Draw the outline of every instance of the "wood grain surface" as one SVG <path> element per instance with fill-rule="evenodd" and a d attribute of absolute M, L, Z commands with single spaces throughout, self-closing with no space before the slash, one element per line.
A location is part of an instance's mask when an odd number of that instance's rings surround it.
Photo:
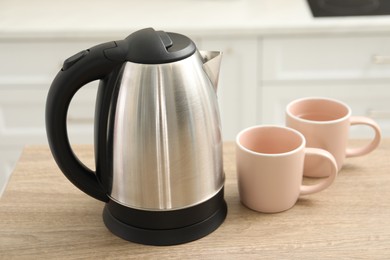
<path fill-rule="evenodd" d="M 113 235 L 107 230 L 102 221 L 102 211 L 104 204 L 87 196 L 72 185 L 62 174 L 56 165 L 48 148 L 44 146 L 32 146 L 26 147 L 14 172 L 0 202 L 0 259 L 132 259 L 282 259 L 390 259 L 390 140 L 383 140 L 379 148 L 370 154 L 362 157 L 347 159 L 344 167 L 331 187 L 321 193 L 301 197 L 293 208 L 285 212 L 274 214 L 264 214 L 255 212 L 243 206 L 239 200 L 236 180 L 234 143 L 224 143 L 224 166 L 226 174 L 225 198 L 228 205 L 228 215 L 225 221 L 216 231 L 201 239 L 186 244 L 163 247 L 141 245 L 125 241 Z M 93 165 L 93 148 L 89 146 L 75 146 L 75 150 L 83 162 L 89 166 Z M 351 143 L 356 145 L 362 142 L 356 140 Z"/>

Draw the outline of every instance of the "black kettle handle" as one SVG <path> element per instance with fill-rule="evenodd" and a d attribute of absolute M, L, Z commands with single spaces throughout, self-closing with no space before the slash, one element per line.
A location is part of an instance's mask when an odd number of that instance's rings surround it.
<path fill-rule="evenodd" d="M 66 123 L 68 110 L 69 105 L 75 93 L 83 86 L 91 81 L 104 79 L 116 68 L 122 65 L 124 60 L 123 55 L 123 51 L 118 47 L 116 42 L 104 43 L 78 53 L 64 61 L 63 67 L 57 75 L 51 85 L 46 102 L 46 128 L 50 149 L 57 164 L 64 174 L 74 185 L 87 194 L 101 201 L 107 202 L 109 198 L 101 185 L 95 173 L 80 162 L 72 150 L 69 142 Z"/>

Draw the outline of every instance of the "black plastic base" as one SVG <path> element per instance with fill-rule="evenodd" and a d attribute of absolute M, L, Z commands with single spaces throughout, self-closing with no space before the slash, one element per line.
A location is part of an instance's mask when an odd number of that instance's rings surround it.
<path fill-rule="evenodd" d="M 227 205 L 223 198 L 223 189 L 211 199 L 196 206 L 179 210 L 165 211 L 146 211 L 129 208 L 112 201 L 108 202 L 105 207 L 103 213 L 103 219 L 106 226 L 112 233 L 126 240 L 138 243 L 150 245 L 160 245 L 158 246 L 180 244 L 188 242 L 204 237 L 218 228 L 223 222 L 227 214 Z"/>

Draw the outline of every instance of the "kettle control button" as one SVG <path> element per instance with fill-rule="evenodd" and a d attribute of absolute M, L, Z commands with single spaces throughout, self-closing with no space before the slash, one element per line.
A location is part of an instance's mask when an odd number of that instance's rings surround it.
<path fill-rule="evenodd" d="M 84 50 L 77 53 L 75 54 L 64 61 L 62 69 L 64 71 L 68 69 L 78 61 L 87 55 L 89 52 L 88 50 Z"/>
<path fill-rule="evenodd" d="M 104 52 L 105 57 L 109 60 L 114 61 L 119 61 L 121 62 L 126 60 L 126 51 L 123 47 L 123 44 L 117 44 L 116 42 L 112 42 L 114 43 L 113 46 L 111 46 L 105 49 Z"/>

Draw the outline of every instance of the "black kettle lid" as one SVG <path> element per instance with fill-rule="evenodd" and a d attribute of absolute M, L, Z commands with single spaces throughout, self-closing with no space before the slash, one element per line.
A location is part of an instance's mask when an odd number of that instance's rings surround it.
<path fill-rule="evenodd" d="M 196 47 L 192 40 L 185 36 L 180 34 L 161 31 L 156 31 L 152 28 L 147 28 L 134 32 L 122 41 L 116 41 L 117 46 L 118 47 L 105 52 L 106 57 L 110 59 L 116 59 L 119 49 L 122 54 L 126 53 L 127 54 L 118 56 L 126 56 L 125 60 L 136 63 L 149 64 L 156 64 L 172 62 L 184 59 L 192 55 L 196 51 Z"/>

